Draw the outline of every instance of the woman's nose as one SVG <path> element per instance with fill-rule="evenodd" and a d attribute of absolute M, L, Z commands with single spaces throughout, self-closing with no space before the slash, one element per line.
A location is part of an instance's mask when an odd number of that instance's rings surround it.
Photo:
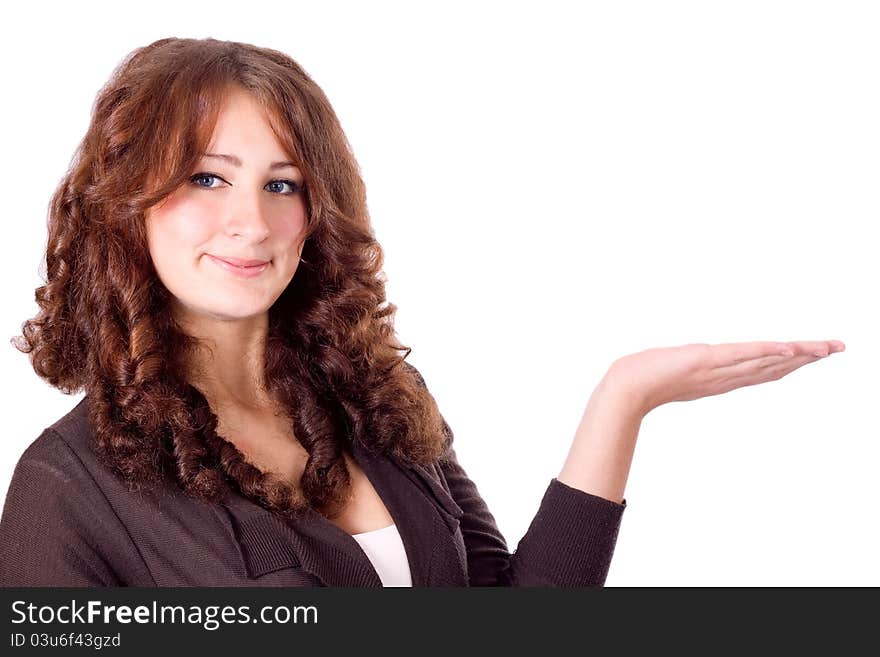
<path fill-rule="evenodd" d="M 261 206 L 261 201 L 258 194 L 242 194 L 241 198 L 231 207 L 226 223 L 226 230 L 231 235 L 245 237 L 251 242 L 258 243 L 267 238 L 270 233 L 270 227 L 266 214 L 267 210 Z"/>

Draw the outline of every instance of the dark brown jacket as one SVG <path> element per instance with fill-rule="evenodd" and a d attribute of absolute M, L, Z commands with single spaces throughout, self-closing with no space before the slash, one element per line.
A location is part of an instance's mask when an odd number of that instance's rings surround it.
<path fill-rule="evenodd" d="M 46 430 L 26 449 L 16 466 L 0 521 L 0 586 L 382 586 L 379 577 L 355 539 L 313 510 L 300 520 L 285 522 L 240 494 L 232 493 L 221 503 L 209 504 L 190 497 L 174 484 L 149 493 L 134 493 L 97 461 L 92 449 L 86 397 L 70 412 Z M 414 586 L 595 586 L 604 584 L 625 506 L 551 480 L 535 517 L 512 555 L 476 487 L 458 463 L 453 450 L 449 462 L 428 467 L 414 466 L 355 445 L 352 455 L 368 477 L 396 522 L 408 557 Z"/>

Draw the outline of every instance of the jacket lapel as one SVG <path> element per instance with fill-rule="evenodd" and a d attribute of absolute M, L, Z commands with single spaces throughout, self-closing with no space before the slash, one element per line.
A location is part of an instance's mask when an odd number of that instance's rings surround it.
<path fill-rule="evenodd" d="M 239 545 L 240 554 L 249 577 L 256 578 L 278 570 L 299 566 L 318 577 L 325 586 L 360 587 L 381 586 L 381 582 L 370 562 L 351 536 L 309 508 L 299 519 L 285 521 L 239 494 L 233 493 L 223 503 L 235 520 L 233 534 Z"/>
<path fill-rule="evenodd" d="M 425 468 L 402 462 L 392 456 L 371 452 L 355 444 L 353 454 L 387 507 L 397 526 L 408 557 L 414 587 L 437 586 L 467 586 L 466 557 L 458 528 L 461 511 L 450 496 Z"/>
<path fill-rule="evenodd" d="M 461 510 L 439 481 L 434 469 L 405 463 L 385 454 L 371 452 L 356 443 L 352 443 L 352 455 L 369 479 L 389 511 L 399 531 L 408 559 L 414 587 L 435 586 L 467 586 L 466 557 L 461 539 L 457 532 Z M 379 587 L 382 581 L 355 539 L 312 509 L 308 509 L 298 518 L 285 521 L 236 492 L 232 491 L 222 503 L 233 520 L 232 534 L 238 545 L 248 576 L 254 578 L 282 569 L 299 566 L 318 577 L 324 585 L 336 587 Z"/>

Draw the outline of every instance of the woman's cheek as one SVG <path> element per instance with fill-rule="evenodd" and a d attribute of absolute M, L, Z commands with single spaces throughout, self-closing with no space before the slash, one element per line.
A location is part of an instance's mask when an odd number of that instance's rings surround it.
<path fill-rule="evenodd" d="M 217 220 L 219 208 L 214 208 L 209 204 L 195 202 L 182 204 L 176 209 L 173 221 L 175 237 L 180 243 L 192 246 L 198 246 L 208 242 L 220 226 Z"/>
<path fill-rule="evenodd" d="M 288 244 L 292 246 L 300 241 L 303 234 L 304 234 L 307 222 L 307 212 L 304 203 L 298 203 L 296 208 L 292 211 L 284 212 L 280 212 L 272 218 L 271 226 L 273 235 L 278 241 Z"/>

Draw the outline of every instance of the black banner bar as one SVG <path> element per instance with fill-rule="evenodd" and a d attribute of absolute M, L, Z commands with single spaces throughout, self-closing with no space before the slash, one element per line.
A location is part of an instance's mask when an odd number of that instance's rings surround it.
<path fill-rule="evenodd" d="M 617 648 L 682 647 L 706 633 L 716 645 L 699 644 L 705 649 L 738 646 L 743 649 L 791 649 L 800 639 L 819 649 L 827 633 L 827 647 L 837 655 L 846 644 L 865 648 L 876 644 L 877 593 L 875 589 L 787 588 L 504 589 L 500 588 L 444 589 L 226 588 L 0 588 L 3 622 L 0 655 L 109 653 L 115 655 L 179 655 L 196 648 L 200 655 L 247 655 L 259 647 L 276 647 L 301 652 L 308 648 L 336 655 L 342 649 L 381 650 L 391 654 L 410 654 L 439 649 L 457 655 L 481 654 L 483 644 L 494 654 L 503 647 L 533 650 L 590 651 L 609 642 Z"/>

